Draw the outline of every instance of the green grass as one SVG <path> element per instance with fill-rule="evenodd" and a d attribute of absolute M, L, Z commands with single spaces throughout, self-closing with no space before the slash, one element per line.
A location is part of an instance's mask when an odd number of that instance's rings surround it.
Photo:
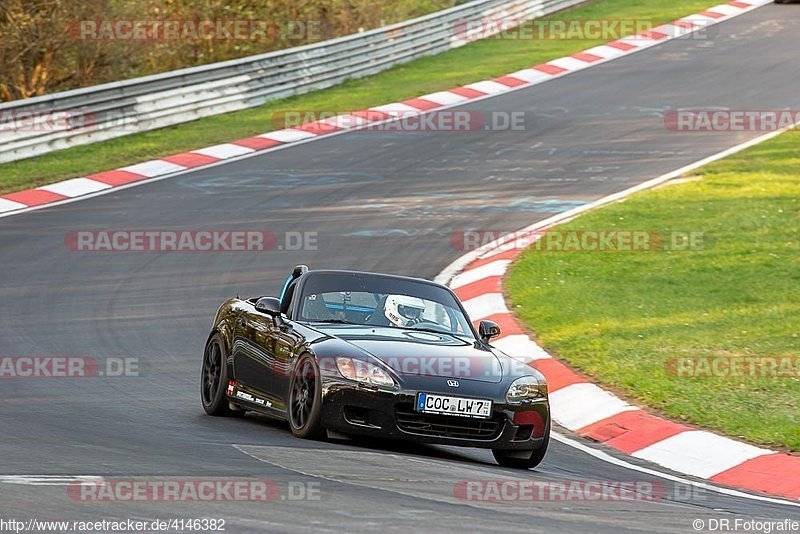
<path fill-rule="evenodd" d="M 765 445 L 800 452 L 800 379 L 746 377 L 686 378 L 669 371 L 669 360 L 676 357 L 751 356 L 800 356 L 800 132 L 793 131 L 697 171 L 694 180 L 649 191 L 587 214 L 558 228 L 562 230 L 607 230 L 696 231 L 712 237 L 704 246 L 691 251 L 613 252 L 567 252 L 527 251 L 513 266 L 505 288 L 517 315 L 534 331 L 543 345 L 575 368 L 670 417 Z"/>
<path fill-rule="evenodd" d="M 506 40 L 488 39 L 436 56 L 421 59 L 368 78 L 353 80 L 329 89 L 269 103 L 256 108 L 212 117 L 177 126 L 129 136 L 95 144 L 67 149 L 26 160 L 0 165 L 0 193 L 42 185 L 63 179 L 115 168 L 154 158 L 262 133 L 273 129 L 272 120 L 274 114 L 289 110 L 349 111 L 396 101 L 504 74 L 576 52 L 603 43 L 598 41 L 556 39 L 542 40 Z M 667 22 L 703 10 L 713 3 L 707 0 L 597 0 L 547 18 L 569 20 L 602 19 L 645 20 L 657 23 Z"/>

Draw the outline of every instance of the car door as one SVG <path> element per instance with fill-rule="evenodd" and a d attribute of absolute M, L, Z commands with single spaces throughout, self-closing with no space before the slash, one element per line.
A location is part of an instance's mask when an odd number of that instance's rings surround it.
<path fill-rule="evenodd" d="M 273 318 L 255 311 L 250 312 L 244 311 L 237 319 L 234 338 L 233 351 L 234 372 L 239 386 L 244 386 L 249 393 L 269 397 L 273 390 L 273 367 L 275 360 L 275 341 L 273 337 Z"/>
<path fill-rule="evenodd" d="M 288 285 L 283 297 L 282 307 L 284 312 L 284 316 L 280 324 L 272 324 L 272 336 L 274 340 L 273 388 L 279 407 L 285 409 L 288 402 L 288 394 L 291 383 L 291 374 L 297 354 L 297 349 L 304 341 L 303 336 L 294 330 L 292 320 L 288 319 L 292 314 L 296 296 L 297 282 Z"/>
<path fill-rule="evenodd" d="M 275 362 L 273 366 L 273 384 L 275 395 L 280 398 L 284 406 L 288 401 L 288 394 L 291 383 L 291 375 L 296 358 L 298 348 L 304 340 L 303 336 L 294 330 L 290 321 L 286 321 L 282 327 L 274 327 L 273 335 L 275 342 Z"/>

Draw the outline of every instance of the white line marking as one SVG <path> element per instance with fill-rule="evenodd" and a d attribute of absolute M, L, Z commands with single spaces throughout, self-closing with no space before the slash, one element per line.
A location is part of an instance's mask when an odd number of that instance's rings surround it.
<path fill-rule="evenodd" d="M 667 38 L 663 39 L 653 39 L 648 37 L 636 36 L 635 35 L 619 39 L 619 42 L 625 43 L 634 46 L 638 47 L 640 49 L 648 48 L 654 46 L 659 43 L 671 40 Z"/>
<path fill-rule="evenodd" d="M 574 71 L 583 69 L 589 67 L 591 63 L 567 56 L 549 61 L 547 64 L 550 65 L 565 69 L 569 71 Z"/>
<path fill-rule="evenodd" d="M 312 133 L 294 129 L 283 129 L 274 131 L 259 135 L 257 137 L 265 138 L 286 143 L 293 143 L 297 141 L 318 137 Z"/>
<path fill-rule="evenodd" d="M 688 16 L 677 20 L 691 23 L 695 26 L 694 30 L 696 31 L 718 23 L 720 19 L 716 19 L 704 15 L 695 14 Z"/>
<path fill-rule="evenodd" d="M 676 471 L 703 478 L 710 478 L 731 468 L 757 457 L 770 454 L 775 452 L 743 443 L 705 431 L 686 431 L 634 452 L 632 456 L 650 461 Z"/>
<path fill-rule="evenodd" d="M 23 209 L 28 207 L 27 205 L 22 203 L 2 198 L 0 198 L 0 213 L 13 211 Z"/>
<path fill-rule="evenodd" d="M 722 14 L 728 17 L 741 13 L 742 9 L 737 7 L 725 4 L 721 4 L 710 8 L 706 10 L 711 12 L 718 13 Z"/>
<path fill-rule="evenodd" d="M 724 495 L 776 504 L 800 507 L 800 502 L 796 502 L 772 497 L 751 494 L 706 483 L 683 478 L 646 467 L 637 465 L 615 457 L 601 450 L 590 447 L 580 442 L 553 431 L 550 436 L 557 441 L 587 454 L 597 459 L 620 467 L 658 477 L 663 479 L 688 485 Z"/>
<path fill-rule="evenodd" d="M 651 30 L 668 35 L 668 39 L 672 39 L 692 32 L 691 28 L 686 28 L 681 26 L 677 26 L 671 23 L 667 23 L 656 27 Z"/>
<path fill-rule="evenodd" d="M 87 178 L 75 178 L 39 187 L 36 189 L 47 191 L 68 197 L 76 197 L 113 187 L 111 185 Z"/>
<path fill-rule="evenodd" d="M 505 245 L 494 250 L 485 252 L 475 259 L 488 259 L 513 250 L 521 251 L 527 248 L 529 244 L 532 244 L 540 238 L 534 235 L 527 241 L 525 241 L 526 236 L 518 242 L 507 242 Z"/>
<path fill-rule="evenodd" d="M 623 412 L 637 410 L 639 409 L 634 407 L 591 383 L 576 383 L 551 392 L 549 396 L 552 416 L 560 425 L 574 431 Z"/>
<path fill-rule="evenodd" d="M 503 313 L 510 313 L 505 304 L 502 293 L 487 293 L 468 300 L 462 303 L 470 318 L 474 321 L 483 319 L 491 315 Z"/>
<path fill-rule="evenodd" d="M 512 88 L 495 81 L 487 80 L 485 81 L 480 81 L 465 85 L 465 87 L 473 89 L 484 93 L 490 96 L 504 93 L 510 91 Z"/>
<path fill-rule="evenodd" d="M 181 171 L 187 169 L 185 167 L 171 163 L 167 161 L 156 159 L 121 168 L 118 170 L 126 171 L 146 177 L 155 177 Z"/>
<path fill-rule="evenodd" d="M 254 152 L 254 149 L 229 143 L 225 143 L 191 151 L 193 153 L 199 154 L 219 159 L 227 159 L 249 153 Z"/>
<path fill-rule="evenodd" d="M 410 114 L 418 114 L 422 112 L 420 109 L 412 106 L 400 103 L 393 103 L 374 107 L 368 109 L 379 111 L 396 117 L 401 116 L 406 116 Z"/>
<path fill-rule="evenodd" d="M 511 260 L 497 260 L 495 261 L 463 272 L 454 278 L 450 283 L 450 289 L 456 289 L 488 277 L 504 275 Z"/>
<path fill-rule="evenodd" d="M 507 75 L 521 80 L 531 84 L 535 84 L 552 78 L 552 75 L 547 74 L 541 71 L 534 69 L 531 68 L 527 69 L 523 69 L 509 74 Z"/>
<path fill-rule="evenodd" d="M 591 54 L 601 57 L 605 59 L 612 59 L 622 55 L 626 54 L 626 52 L 618 48 L 606 45 L 601 45 L 584 51 Z"/>
<path fill-rule="evenodd" d="M 365 118 L 364 118 L 349 114 L 343 114 L 321 120 L 318 122 L 340 128 L 348 129 L 361 126 L 370 122 Z"/>
<path fill-rule="evenodd" d="M 453 105 L 467 101 L 470 98 L 448 91 L 440 91 L 418 97 L 433 102 L 440 105 Z"/>

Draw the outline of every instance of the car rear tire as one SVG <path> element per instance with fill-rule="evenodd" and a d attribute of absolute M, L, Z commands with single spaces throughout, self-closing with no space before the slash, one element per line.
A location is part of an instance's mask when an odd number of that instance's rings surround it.
<path fill-rule="evenodd" d="M 227 366 L 227 355 L 224 341 L 221 335 L 217 333 L 209 339 L 204 352 L 201 380 L 201 399 L 204 410 L 207 414 L 217 416 L 240 416 L 245 414 L 244 410 L 231 410 L 226 393 L 228 379 Z"/>
<path fill-rule="evenodd" d="M 305 439 L 320 439 L 324 437 L 325 431 L 321 424 L 321 383 L 319 367 L 316 361 L 311 355 L 306 353 L 300 356 L 292 374 L 289 393 L 289 423 L 293 436 Z"/>
<path fill-rule="evenodd" d="M 544 442 L 540 448 L 530 451 L 509 450 L 501 449 L 492 449 L 493 455 L 500 466 L 504 467 L 522 469 L 531 469 L 537 467 L 543 460 L 546 454 L 548 448 L 550 436 L 550 425 L 548 424 L 544 436 Z"/>

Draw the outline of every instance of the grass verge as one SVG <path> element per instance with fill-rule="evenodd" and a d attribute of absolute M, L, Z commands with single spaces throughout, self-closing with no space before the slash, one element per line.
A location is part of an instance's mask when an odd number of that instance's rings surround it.
<path fill-rule="evenodd" d="M 638 252 L 553 252 L 529 250 L 513 266 L 505 287 L 516 314 L 535 331 L 542 345 L 579 370 L 670 417 L 764 445 L 800 452 L 800 301 L 800 132 L 792 131 L 694 172 L 693 180 L 634 195 L 625 201 L 593 211 L 561 226 L 557 230 L 650 230 L 667 235 L 671 232 L 702 232 L 706 240 L 690 250 Z M 724 374 L 731 357 L 793 357 L 795 377 L 757 376 L 762 372 L 772 376 L 769 366 L 759 367 L 752 377 L 747 363 L 738 376 L 695 377 L 703 362 L 723 364 L 712 375 Z M 680 367 L 678 358 L 692 358 L 690 365 Z"/>
<path fill-rule="evenodd" d="M 25 160 L 0 165 L 0 194 L 132 164 L 146 160 L 267 132 L 272 129 L 272 117 L 284 111 L 305 110 L 348 111 L 379 105 L 502 75 L 602 44 L 602 41 L 559 39 L 533 40 L 511 40 L 487 39 L 440 55 L 418 60 L 371 77 L 350 81 L 336 87 L 270 103 L 256 108 L 207 118 L 176 126 L 84 146 L 67 149 Z M 707 0 L 596 0 L 587 4 L 547 17 L 548 20 L 644 20 L 656 24 L 666 22 L 701 11 L 712 4 Z"/>

